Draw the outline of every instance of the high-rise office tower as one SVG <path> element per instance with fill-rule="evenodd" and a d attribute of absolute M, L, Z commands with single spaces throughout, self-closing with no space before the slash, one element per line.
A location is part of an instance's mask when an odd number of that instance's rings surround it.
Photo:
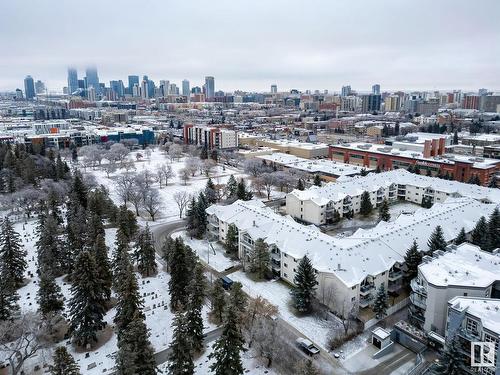
<path fill-rule="evenodd" d="M 214 98 L 215 94 L 215 82 L 214 77 L 210 76 L 206 76 L 208 77 L 205 77 L 205 88 L 206 92 L 205 92 L 207 100 L 208 99 Z"/>
<path fill-rule="evenodd" d="M 343 86 L 341 90 L 341 96 L 350 96 L 351 94 L 351 86 L 349 85 L 345 86 Z"/>
<path fill-rule="evenodd" d="M 79 79 L 78 82 L 78 88 L 84 90 L 85 88 L 86 83 L 84 82 L 86 82 L 85 79 Z"/>
<path fill-rule="evenodd" d="M 185 78 L 182 82 L 182 94 L 183 96 L 187 96 L 189 100 L 190 92 L 190 82 L 186 79 Z"/>
<path fill-rule="evenodd" d="M 133 89 L 135 84 L 139 85 L 139 76 L 135 75 L 129 75 L 128 78 L 128 93 L 132 95 L 133 95 Z"/>
<path fill-rule="evenodd" d="M 36 94 L 43 94 L 45 91 L 45 84 L 41 80 L 37 80 L 35 83 L 35 90 Z"/>
<path fill-rule="evenodd" d="M 68 92 L 70 94 L 72 94 L 77 91 L 79 87 L 77 70 L 75 68 L 69 67 L 68 70 L 67 82 Z"/>
<path fill-rule="evenodd" d="M 199 94 L 203 91 L 202 90 L 199 86 L 195 86 L 191 89 L 191 93 L 195 94 Z"/>
<path fill-rule="evenodd" d="M 140 97 L 141 95 L 141 89 L 138 83 L 135 83 L 132 89 L 132 96 L 135 97 Z"/>
<path fill-rule="evenodd" d="M 148 99 L 149 97 L 149 81 L 145 75 L 141 84 L 141 97 L 144 99 Z"/>
<path fill-rule="evenodd" d="M 26 100 L 33 100 L 35 97 L 35 89 L 34 82 L 33 78 L 29 75 L 24 79 L 25 96 Z"/>
<path fill-rule="evenodd" d="M 372 86 L 372 94 L 379 95 L 380 95 L 380 85 L 378 84 L 376 84 Z"/>
<path fill-rule="evenodd" d="M 101 93 L 100 92 L 101 87 L 99 81 L 97 70 L 98 69 L 94 67 L 90 67 L 86 69 L 86 79 L 87 89 L 91 88 L 89 87 L 94 87 L 96 94 L 96 95 Z"/>
<path fill-rule="evenodd" d="M 94 86 L 90 86 L 87 91 L 87 97 L 89 101 L 94 102 L 96 101 L 96 90 Z"/>
<path fill-rule="evenodd" d="M 162 80 L 160 81 L 160 85 L 161 93 L 162 97 L 165 97 L 169 95 L 170 89 L 170 84 L 169 80 Z"/>
<path fill-rule="evenodd" d="M 116 97 L 120 98 L 124 97 L 125 92 L 123 82 L 122 80 L 112 80 L 114 81 L 110 81 L 110 88 L 116 95 Z"/>
<path fill-rule="evenodd" d="M 277 86 L 278 85 L 274 84 L 272 85 L 271 86 L 271 93 L 276 94 L 277 92 Z"/>

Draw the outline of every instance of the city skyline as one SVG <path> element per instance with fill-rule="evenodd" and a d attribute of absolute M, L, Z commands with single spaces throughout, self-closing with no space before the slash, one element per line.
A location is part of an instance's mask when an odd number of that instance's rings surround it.
<path fill-rule="evenodd" d="M 423 2 L 412 8 L 393 0 L 376 3 L 358 1 L 348 4 L 318 0 L 309 5 L 302 1 L 285 2 L 280 0 L 270 4 L 260 1 L 247 4 L 222 1 L 212 5 L 196 1 L 186 4 L 171 4 L 149 0 L 140 9 L 150 15 L 169 14 L 167 23 L 155 22 L 154 17 L 137 17 L 135 2 L 123 1 L 119 8 L 110 4 L 95 3 L 100 17 L 91 17 L 81 29 L 81 16 L 94 4 L 66 4 L 59 0 L 50 0 L 40 5 L 22 1 L 0 4 L 0 44 L 4 53 L 0 62 L 0 91 L 19 88 L 27 75 L 45 82 L 49 91 L 61 91 L 67 84 L 67 66 L 76 66 L 81 74 L 87 66 L 94 65 L 98 67 L 100 81 L 125 80 L 130 74 L 147 75 L 156 81 L 167 79 L 180 85 L 183 79 L 188 79 L 192 85 L 201 86 L 206 75 L 217 79 L 216 90 L 268 91 L 271 84 L 277 83 L 279 90 L 300 89 L 340 91 L 342 85 L 351 85 L 353 89 L 369 92 L 373 84 L 380 83 L 382 91 L 407 90 L 476 90 L 481 87 L 499 91 L 498 62 L 500 58 L 500 48 L 496 42 L 500 28 L 494 19 L 500 10 L 500 3 L 488 0 L 481 3 L 482 7 L 462 1 Z"/>

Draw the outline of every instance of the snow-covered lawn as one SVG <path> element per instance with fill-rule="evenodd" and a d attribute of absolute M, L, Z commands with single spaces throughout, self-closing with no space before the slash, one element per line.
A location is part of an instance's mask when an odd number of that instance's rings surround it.
<path fill-rule="evenodd" d="M 147 325 L 150 331 L 150 340 L 156 351 L 160 351 L 168 347 L 172 337 L 171 324 L 173 320 L 173 314 L 169 307 L 170 299 L 168 289 L 169 274 L 162 270 L 162 265 L 158 264 L 159 273 L 154 277 L 143 278 L 137 273 L 139 289 L 144 301 L 144 309 Z M 15 223 L 14 228 L 20 233 L 27 253 L 28 267 L 26 274 L 29 283 L 18 290 L 20 297 L 19 304 L 22 312 L 36 311 L 38 307 L 36 300 L 39 279 L 36 273 L 37 266 L 35 245 L 37 238 L 35 233 L 36 221 L 32 220 L 26 223 L 22 222 Z M 76 352 L 73 347 L 69 344 L 69 340 L 61 343 L 66 346 L 80 366 L 83 374 L 93 375 L 110 373 L 115 363 L 113 355 L 117 350 L 117 344 L 116 335 L 113 333 L 110 339 L 97 349 L 89 352 L 87 357 L 86 352 Z M 35 365 L 50 361 L 50 352 L 49 355 L 35 357 L 24 365 L 26 373 L 31 373 Z M 62 276 L 57 281 L 65 298 L 65 306 L 67 311 L 67 304 L 71 296 L 69 283 L 65 283 Z M 106 229 L 106 243 L 110 249 L 109 254 L 110 258 L 114 247 L 116 228 Z M 115 308 L 108 311 L 104 318 L 108 325 L 112 326 L 115 313 Z M 215 326 L 208 322 L 208 308 L 204 307 L 205 331 L 213 330 Z M 34 276 L 30 278 L 28 274 L 29 271 Z"/>
<path fill-rule="evenodd" d="M 238 281 L 242 283 L 244 291 L 252 297 L 261 296 L 278 307 L 280 317 L 287 322 L 303 335 L 326 350 L 329 333 L 334 328 L 339 326 L 340 322 L 333 320 L 324 320 L 314 316 L 307 316 L 301 317 L 297 316 L 292 312 L 290 292 L 291 288 L 283 282 L 278 280 L 257 282 L 252 280 L 242 271 L 236 271 L 228 276 L 234 281 Z"/>
<path fill-rule="evenodd" d="M 246 352 L 242 352 L 241 355 L 242 364 L 246 374 L 255 375 L 279 375 L 275 370 L 271 368 L 267 368 L 260 363 L 257 358 L 253 358 L 253 354 L 251 350 Z M 212 350 L 211 346 L 214 343 L 211 343 L 202 355 L 194 361 L 195 367 L 195 374 L 200 375 L 205 375 L 210 374 L 210 365 L 214 362 L 207 357 Z M 159 368 L 165 375 L 167 368 L 167 364 L 162 364 Z"/>
<path fill-rule="evenodd" d="M 169 180 L 166 187 L 163 182 L 161 189 L 159 183 L 155 181 L 152 186 L 159 189 L 159 192 L 162 199 L 162 204 L 157 221 L 171 221 L 179 218 L 179 211 L 173 195 L 177 192 L 186 192 L 193 195 L 196 195 L 205 188 L 208 177 L 197 172 L 196 176 L 189 179 L 186 184 L 181 180 L 179 171 L 185 168 L 185 157 L 179 159 L 172 162 L 168 156 L 157 148 L 152 150 L 150 159 L 143 159 L 137 162 L 135 156 L 139 151 L 133 152 L 129 155 L 129 159 L 134 161 L 135 171 L 139 173 L 147 169 L 155 178 L 159 167 L 163 164 L 170 165 L 175 175 L 176 176 Z M 122 174 L 125 173 L 125 169 L 120 169 L 110 174 L 109 179 L 106 173 L 102 168 L 96 167 L 95 169 L 87 168 L 86 172 L 94 175 L 98 184 L 106 186 L 109 190 L 111 199 L 119 206 L 122 202 L 117 193 L 116 179 Z M 246 178 L 246 176 L 232 167 L 217 165 L 213 170 L 210 176 L 215 185 L 222 185 L 226 183 L 232 173 L 235 178 Z M 140 215 L 149 221 L 149 217 L 145 212 Z M 129 203 L 129 208 L 134 211 L 133 207 Z"/>
<path fill-rule="evenodd" d="M 210 242 L 210 246 L 208 240 L 199 240 L 193 239 L 184 231 L 179 231 L 172 234 L 172 238 L 182 237 L 185 244 L 189 245 L 197 254 L 202 261 L 208 264 L 212 268 L 219 272 L 223 272 L 231 267 L 239 264 L 239 262 L 228 257 L 225 252 L 223 245 L 218 242 Z"/>

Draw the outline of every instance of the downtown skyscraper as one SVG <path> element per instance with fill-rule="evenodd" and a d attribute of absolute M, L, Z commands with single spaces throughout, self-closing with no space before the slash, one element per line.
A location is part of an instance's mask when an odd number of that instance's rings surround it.
<path fill-rule="evenodd" d="M 209 99 L 210 99 L 214 98 L 215 94 L 215 82 L 214 77 L 210 76 L 206 76 L 208 77 L 205 77 L 205 90 L 206 98 Z"/>
<path fill-rule="evenodd" d="M 26 100 L 32 100 L 36 97 L 34 82 L 33 78 L 29 75 L 24 79 L 25 96 Z"/>
<path fill-rule="evenodd" d="M 86 81 L 87 89 L 88 89 L 93 86 L 97 93 L 101 94 L 100 93 L 101 89 L 98 76 L 97 69 L 98 68 L 92 67 L 88 67 L 86 70 Z"/>
<path fill-rule="evenodd" d="M 77 91 L 79 87 L 78 84 L 78 76 L 76 68 L 69 67 L 68 70 L 67 82 L 68 92 L 70 95 Z"/>

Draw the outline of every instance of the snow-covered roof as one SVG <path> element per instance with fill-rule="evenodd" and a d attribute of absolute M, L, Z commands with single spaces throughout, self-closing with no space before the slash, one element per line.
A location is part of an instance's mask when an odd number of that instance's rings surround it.
<path fill-rule="evenodd" d="M 332 176 L 343 176 L 347 175 L 350 176 L 360 174 L 363 168 L 364 169 L 369 171 L 374 169 L 334 161 L 327 159 L 320 159 L 314 160 L 303 158 L 288 154 L 282 153 L 275 153 L 268 155 L 259 155 L 255 157 L 287 167 L 307 172 L 308 173 L 320 173 Z"/>
<path fill-rule="evenodd" d="M 425 279 L 430 284 L 443 287 L 454 286 L 467 286 L 485 288 L 497 280 L 500 280 L 500 254 L 494 254 L 483 251 L 477 246 L 468 243 L 464 243 L 453 249 L 442 254 L 434 254 L 431 259 L 422 263 L 419 267 L 419 272 Z"/>
<path fill-rule="evenodd" d="M 469 315 L 476 317 L 481 320 L 482 326 L 487 329 L 500 335 L 500 300 L 498 299 L 457 296 L 450 300 L 449 303 L 450 308 L 461 312 L 466 310 Z"/>
<path fill-rule="evenodd" d="M 311 200 L 320 202 L 321 205 L 331 201 L 336 202 L 341 200 L 348 196 L 359 196 L 365 191 L 375 191 L 382 187 L 388 187 L 393 183 L 401 185 L 410 185 L 425 188 L 430 187 L 437 191 L 450 194 L 454 194 L 479 200 L 485 200 L 496 203 L 500 203 L 500 190 L 454 181 L 440 179 L 411 173 L 403 169 L 398 169 L 376 174 L 371 173 L 366 176 L 358 176 L 350 178 L 345 178 L 334 183 L 329 183 L 321 187 L 314 186 L 306 190 L 295 190 L 290 193 L 294 195 L 301 200 Z"/>
<path fill-rule="evenodd" d="M 253 239 L 262 238 L 269 244 L 274 244 L 283 252 L 296 259 L 302 258 L 305 254 L 311 259 L 315 268 L 320 272 L 333 273 L 349 287 L 357 285 L 369 275 L 375 275 L 388 270 L 396 263 L 402 263 L 407 250 L 415 238 L 421 250 L 427 250 L 427 242 L 431 232 L 438 225 L 442 225 L 446 241 L 457 236 L 463 226 L 469 232 L 481 216 L 488 216 L 494 208 L 494 204 L 485 204 L 470 198 L 449 198 L 446 202 L 434 205 L 431 209 L 420 209 L 411 215 L 400 215 L 393 223 L 381 222 L 373 228 L 368 230 L 359 229 L 352 236 L 341 238 L 333 237 L 295 222 L 292 218 L 279 215 L 259 201 L 237 201 L 229 206 L 211 205 L 206 213 L 215 215 L 222 221 L 235 224 L 242 231 L 246 231 Z"/>

